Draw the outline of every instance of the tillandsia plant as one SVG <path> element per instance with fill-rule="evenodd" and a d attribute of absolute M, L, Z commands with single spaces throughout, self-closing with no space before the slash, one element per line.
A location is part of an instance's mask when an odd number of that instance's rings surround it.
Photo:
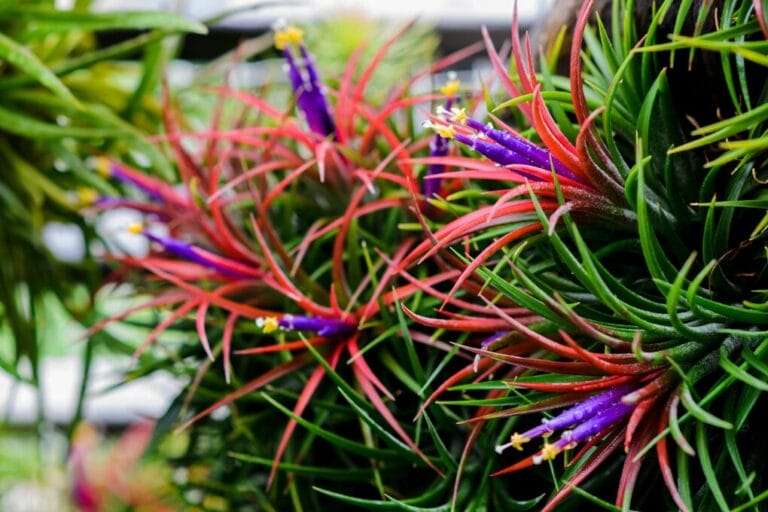
<path fill-rule="evenodd" d="M 149 421 L 142 421 L 129 427 L 125 431 L 108 451 L 103 445 L 103 441 L 94 427 L 87 423 L 80 423 L 75 431 L 69 457 L 69 464 L 72 481 L 72 502 L 78 510 L 93 512 L 104 510 L 115 510 L 127 507 L 162 512 L 176 510 L 176 504 L 167 497 L 172 494 L 166 488 L 169 481 L 166 468 L 156 462 L 152 464 L 142 460 L 152 439 L 154 425 Z"/>
<path fill-rule="evenodd" d="M 485 29 L 481 35 L 495 74 L 480 92 L 451 81 L 433 93 L 409 96 L 412 83 L 478 51 L 477 44 L 445 58 L 404 84 L 395 84 L 382 104 L 365 101 L 369 79 L 399 33 L 382 46 L 360 72 L 358 51 L 335 82 L 319 72 L 298 27 L 278 26 L 274 42 L 283 53 L 294 102 L 282 109 L 251 93 L 220 87 L 220 96 L 253 109 L 227 130 L 217 123 L 204 133 L 181 134 L 176 112 L 166 104 L 166 137 L 174 152 L 183 188 L 149 176 L 121 162 L 103 162 L 105 173 L 145 194 L 132 205 L 146 214 L 145 222 L 130 229 L 151 241 L 155 250 L 145 258 L 118 257 L 126 279 L 155 294 L 151 300 L 93 327 L 95 331 L 142 308 L 171 307 L 137 351 L 139 358 L 174 324 L 192 323 L 199 343 L 185 345 L 169 364 L 190 362 L 191 386 L 160 423 L 189 431 L 190 444 L 178 466 L 207 466 L 207 481 L 180 485 L 224 496 L 233 509 L 323 508 L 335 502 L 374 510 L 585 510 L 759 510 L 764 499 L 765 458 L 760 437 L 768 387 L 764 236 L 768 224 L 763 190 L 766 152 L 766 21 L 760 0 L 650 3 L 616 0 L 599 12 L 586 0 L 573 24 L 566 76 L 558 75 L 566 28 L 539 59 L 513 19 L 510 64 L 504 63 Z M 206 141 L 199 158 L 180 143 L 189 136 Z M 715 99 L 702 105 L 689 100 L 691 83 Z M 419 108 L 428 119 L 423 129 L 413 121 Z M 124 200 L 103 196 L 96 207 Z M 668 493 L 648 492 L 660 483 Z"/>

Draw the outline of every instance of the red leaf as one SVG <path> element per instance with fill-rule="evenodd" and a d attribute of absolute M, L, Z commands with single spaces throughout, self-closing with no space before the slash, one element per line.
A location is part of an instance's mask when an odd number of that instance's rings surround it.
<path fill-rule="evenodd" d="M 298 398 L 293 410 L 295 416 L 300 417 L 309 403 L 314 393 L 319 386 L 325 374 L 325 369 L 323 365 L 318 364 L 313 371 Z M 281 437 L 276 451 L 273 456 L 273 460 L 267 483 L 267 488 L 270 488 L 278 469 L 281 460 L 297 424 L 296 419 L 291 418 L 286 426 Z M 339 358 L 344 345 L 340 343 L 335 349 L 328 361 L 329 366 L 335 369 L 338 363 Z"/>

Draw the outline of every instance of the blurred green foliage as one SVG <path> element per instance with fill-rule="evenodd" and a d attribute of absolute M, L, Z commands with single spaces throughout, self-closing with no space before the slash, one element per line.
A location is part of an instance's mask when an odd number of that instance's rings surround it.
<path fill-rule="evenodd" d="M 0 1 L 0 197 L 0 245 L 4 261 L 0 268 L 0 330 L 5 344 L 10 338 L 13 347 L 3 347 L 0 365 L 10 374 L 36 383 L 43 323 L 50 329 L 57 319 L 40 312 L 50 310 L 50 301 L 58 301 L 73 318 L 82 319 L 90 313 L 91 297 L 103 276 L 87 250 L 83 262 L 63 265 L 50 254 L 41 241 L 41 230 L 45 223 L 54 220 L 78 224 L 84 233 L 86 249 L 95 236 L 78 214 L 82 186 L 107 194 L 115 190 L 87 166 L 90 155 L 108 153 L 132 160 L 138 157 L 152 162 L 155 169 L 170 176 L 171 168 L 159 150 L 145 136 L 158 130 L 160 109 L 154 94 L 167 59 L 173 53 L 179 32 L 205 32 L 205 26 L 165 12 L 91 13 L 90 2 L 78 0 L 70 11 L 57 10 L 53 1 Z M 115 29 L 142 29 L 139 35 L 111 46 L 99 47 L 95 32 Z M 31 375 L 18 375 L 18 364 L 23 359 L 30 361 Z M 124 60 L 138 57 L 140 61 L 131 63 Z"/>

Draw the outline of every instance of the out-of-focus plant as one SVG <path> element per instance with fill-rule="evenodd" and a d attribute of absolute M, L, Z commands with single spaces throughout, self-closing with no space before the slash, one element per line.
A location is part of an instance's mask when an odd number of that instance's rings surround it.
<path fill-rule="evenodd" d="M 170 470 L 159 460 L 143 460 L 153 438 L 154 424 L 149 421 L 142 421 L 128 427 L 112 445 L 108 447 L 96 429 L 91 424 L 81 423 L 75 430 L 69 459 L 70 491 L 72 501 L 78 511 L 89 512 L 120 510 L 127 507 L 139 510 L 166 512 L 178 509 L 172 498 L 173 494 L 169 490 L 171 479 Z"/>
<path fill-rule="evenodd" d="M 77 1 L 70 11 L 58 10 L 52 1 L 0 2 L 0 167 L 0 246 L 4 260 L 0 270 L 0 332 L 5 343 L 12 342 L 13 347 L 3 346 L 1 367 L 16 378 L 36 384 L 38 377 L 40 328 L 51 320 L 44 302 L 53 298 L 62 303 L 71 316 L 82 319 L 90 313 L 91 297 L 103 276 L 91 257 L 92 229 L 82 222 L 78 212 L 82 202 L 99 190 L 106 192 L 115 190 L 88 166 L 86 159 L 96 153 L 109 153 L 150 163 L 155 171 L 170 178 L 172 170 L 160 151 L 145 138 L 159 128 L 160 107 L 153 94 L 174 41 L 173 35 L 184 32 L 205 33 L 205 26 L 169 13 L 141 12 L 91 13 L 89 1 Z M 49 221 L 65 222 L 74 233 L 75 261 L 60 262 L 43 243 L 43 228 Z M 142 30 L 137 36 L 110 46 L 97 45 L 97 32 L 120 29 Z M 32 372 L 19 372 L 19 361 L 26 359 Z M 136 64 L 126 60 L 144 55 Z M 54 223 L 51 236 L 60 236 Z"/>
<path fill-rule="evenodd" d="M 360 62 L 368 62 L 391 34 L 387 25 L 377 21 L 350 13 L 308 25 L 306 29 L 306 37 L 307 45 L 312 48 L 319 68 L 329 79 L 330 85 L 335 85 L 336 77 L 342 76 L 345 65 L 356 52 L 360 52 Z M 415 24 L 409 30 L 404 32 L 391 47 L 373 73 L 370 84 L 369 99 L 373 101 L 382 101 L 393 84 L 406 80 L 434 56 L 438 45 L 438 38 L 427 24 Z"/>

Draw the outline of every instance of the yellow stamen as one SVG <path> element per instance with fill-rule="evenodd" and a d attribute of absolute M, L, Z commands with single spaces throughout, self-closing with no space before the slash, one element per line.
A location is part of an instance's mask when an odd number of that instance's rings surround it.
<path fill-rule="evenodd" d="M 467 123 L 468 116 L 465 108 L 451 108 L 451 116 L 450 118 L 452 122 L 463 125 Z"/>
<path fill-rule="evenodd" d="M 303 39 L 303 31 L 298 27 L 290 25 L 274 32 L 274 42 L 275 46 L 278 50 L 282 50 L 289 46 L 296 46 L 302 43 Z"/>
<path fill-rule="evenodd" d="M 266 334 L 269 334 L 278 330 L 279 326 L 278 320 L 274 317 L 266 317 L 259 320 L 262 320 L 261 324 L 262 332 Z"/>
<path fill-rule="evenodd" d="M 433 128 L 437 134 L 446 139 L 453 139 L 455 136 L 455 131 L 452 125 L 434 125 Z"/>
<path fill-rule="evenodd" d="M 95 163 L 95 167 L 98 173 L 105 177 L 109 177 L 111 175 L 110 168 L 110 162 L 108 158 L 104 157 L 97 157 Z"/>
<path fill-rule="evenodd" d="M 541 451 L 542 460 L 551 460 L 555 459 L 560 452 L 560 449 L 553 444 L 545 443 Z"/>
<path fill-rule="evenodd" d="M 77 199 L 78 205 L 83 206 L 89 206 L 95 203 L 98 198 L 98 194 L 96 190 L 88 187 L 80 187 L 77 192 Z"/>
<path fill-rule="evenodd" d="M 446 82 L 447 83 L 440 88 L 440 93 L 446 96 L 452 97 L 457 95 L 459 91 L 461 86 L 461 82 L 457 79 L 453 79 Z"/>
<path fill-rule="evenodd" d="M 206 204 L 205 200 L 201 191 L 200 181 L 197 176 L 193 176 L 190 180 L 188 185 L 189 189 L 189 194 L 196 205 L 201 206 L 199 207 L 204 208 Z"/>
<path fill-rule="evenodd" d="M 519 451 L 523 451 L 523 445 L 531 440 L 527 437 L 522 435 L 516 432 L 516 433 L 512 434 L 510 441 L 510 445 Z"/>
<path fill-rule="evenodd" d="M 144 229 L 144 227 L 142 223 L 136 222 L 137 223 L 133 223 L 128 226 L 127 231 L 132 234 L 139 234 L 143 233 Z"/>

